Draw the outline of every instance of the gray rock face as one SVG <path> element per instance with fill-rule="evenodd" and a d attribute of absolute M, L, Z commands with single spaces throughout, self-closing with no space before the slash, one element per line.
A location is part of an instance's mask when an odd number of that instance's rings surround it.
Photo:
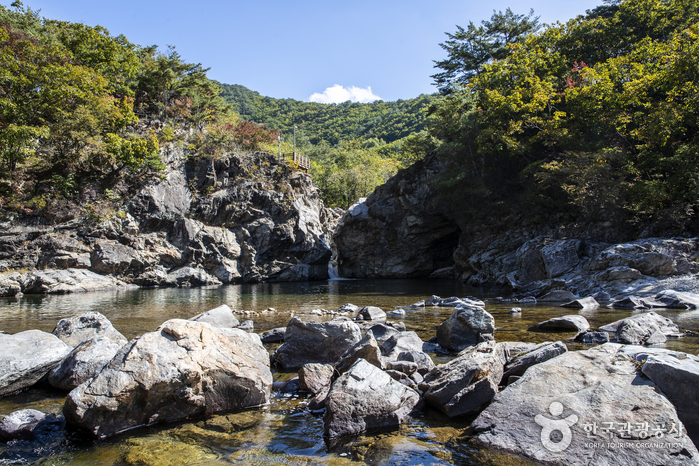
<path fill-rule="evenodd" d="M 100 275 L 89 270 L 77 269 L 72 268 L 63 270 L 44 270 L 22 274 L 21 283 L 23 293 L 28 294 L 61 294 L 118 289 L 127 289 L 131 287 L 126 283 L 113 277 Z"/>
<path fill-rule="evenodd" d="M 325 388 L 330 386 L 334 370 L 333 366 L 329 364 L 317 364 L 311 363 L 303 366 L 298 373 L 300 388 L 302 390 L 310 392 L 316 395 L 322 391 Z"/>
<path fill-rule="evenodd" d="M 294 316 L 287 326 L 285 334 L 285 342 L 277 350 L 273 356 L 274 361 L 281 366 L 284 371 L 297 371 L 304 365 L 310 363 L 336 364 L 347 350 L 361 340 L 361 332 L 358 326 L 350 321 L 333 321 L 321 323 L 317 322 L 304 322 Z"/>
<path fill-rule="evenodd" d="M 492 335 L 494 331 L 494 317 L 481 307 L 471 306 L 457 306 L 452 313 L 451 317 L 444 321 L 437 329 L 437 342 L 443 347 L 453 351 L 460 351 L 470 346 L 476 345 L 483 340 L 483 335 Z"/>
<path fill-rule="evenodd" d="M 496 395 L 492 402 L 472 424 L 476 441 L 486 446 L 523 456 L 540 463 L 577 465 L 600 464 L 676 465 L 697 463 L 699 453 L 688 437 L 677 433 L 683 428 L 673 406 L 651 381 L 639 375 L 633 362 L 617 354 L 620 345 L 607 344 L 585 351 L 568 352 L 553 359 L 529 368 L 521 378 Z M 662 437 L 652 437 L 658 428 L 663 431 Z M 663 444 L 657 447 L 648 446 L 648 442 Z M 622 425 L 631 427 L 624 431 Z"/>
<path fill-rule="evenodd" d="M 394 380 L 382 370 L 360 358 L 349 370 L 334 382 L 325 400 L 326 412 L 324 419 L 325 437 L 332 438 L 358 434 L 379 429 L 397 428 L 420 402 L 420 396 L 416 391 Z"/>
<path fill-rule="evenodd" d="M 125 338 L 118 340 L 105 336 L 99 335 L 87 339 L 74 348 L 66 358 L 57 365 L 49 372 L 48 379 L 50 385 L 56 388 L 69 391 L 81 384 L 90 380 L 104 368 L 127 342 Z"/>
<path fill-rule="evenodd" d="M 204 323 L 174 319 L 166 322 L 154 332 L 145 334 L 122 348 L 112 360 L 95 378 L 71 391 L 64 406 L 64 414 L 69 424 L 100 437 L 109 436 L 134 427 L 178 420 L 261 405 L 269 400 L 272 383 L 268 354 L 257 338 L 237 329 L 216 328 Z"/>
<path fill-rule="evenodd" d="M 57 419 L 53 414 L 46 414 L 33 409 L 23 409 L 12 413 L 4 417 L 0 422 L 0 441 L 7 442 L 11 440 L 33 440 L 43 432 L 50 430 L 60 429 L 64 423 L 62 419 Z"/>
<path fill-rule="evenodd" d="M 435 159 L 421 161 L 406 169 L 401 171 L 384 185 L 379 187 L 366 199 L 350 208 L 342 218 L 334 238 L 338 253 L 339 272 L 341 276 L 351 278 L 395 278 L 426 277 L 436 271 L 454 265 L 453 250 L 458 241 L 459 229 L 456 223 L 448 219 L 448 214 L 440 212 L 436 205 L 436 193 L 428 179 L 443 168 Z"/>
<path fill-rule="evenodd" d="M 647 312 L 626 318 L 601 327 L 599 330 L 612 333 L 620 343 L 635 345 L 654 344 L 648 340 L 657 332 L 666 337 L 679 335 L 679 328 L 669 319 L 661 316 L 653 312 Z M 655 341 L 657 342 L 658 335 L 655 335 Z"/>
<path fill-rule="evenodd" d="M 208 323 L 215 327 L 228 328 L 237 327 L 240 323 L 234 315 L 232 310 L 225 304 L 190 318 L 189 320 Z"/>
<path fill-rule="evenodd" d="M 648 356 L 642 368 L 643 374 L 652 380 L 655 384 L 668 398 L 674 406 L 680 419 L 684 424 L 689 435 L 696 444 L 699 438 L 699 358 L 693 355 L 665 353 L 660 353 Z"/>
<path fill-rule="evenodd" d="M 72 348 L 64 343 L 54 335 L 37 330 L 29 330 L 12 335 L 0 333 L 0 378 L 0 396 L 4 396 L 32 386 L 46 376 L 51 369 L 63 360 L 70 352 Z"/>
<path fill-rule="evenodd" d="M 565 344 L 560 341 L 556 342 L 544 342 L 519 355 L 513 355 L 512 359 L 505 364 L 502 380 L 503 384 L 508 384 L 510 376 L 518 377 L 523 375 L 527 369 L 536 364 L 539 364 L 567 352 L 567 348 Z"/>
<path fill-rule="evenodd" d="M 55 335 L 64 342 L 72 347 L 76 347 L 83 342 L 95 336 L 103 336 L 112 340 L 120 346 L 128 342 L 126 338 L 114 328 L 110 321 L 105 316 L 98 312 L 91 311 L 81 315 L 60 320 L 52 332 Z"/>
<path fill-rule="evenodd" d="M 538 324 L 537 326 L 538 330 L 549 331 L 585 332 L 589 330 L 590 326 L 587 320 L 583 316 L 577 315 L 569 315 L 565 316 L 553 318 Z"/>
<path fill-rule="evenodd" d="M 498 391 L 498 386 L 502 377 L 505 358 L 502 348 L 493 342 L 485 342 L 463 352 L 456 358 L 446 364 L 440 365 L 425 375 L 424 380 L 418 387 L 424 392 L 425 401 L 451 417 L 459 416 L 476 411 L 491 400 Z"/>
<path fill-rule="evenodd" d="M 274 156 L 262 153 L 240 155 L 232 154 L 213 160 L 186 156 L 182 147 L 164 145 L 162 153 L 167 156 L 167 172 L 164 179 L 151 181 L 125 207 L 125 215 L 99 222 L 85 222 L 79 218 L 63 223 L 61 219 L 46 219 L 46 226 L 22 225 L 23 219 L 0 225 L 0 267 L 2 271 L 28 269 L 19 280 L 0 280 L 0 295 L 13 296 L 20 291 L 24 293 L 63 293 L 122 288 L 128 284 L 143 286 L 193 286 L 247 282 L 327 279 L 331 255 L 332 233 L 340 214 L 324 207 L 318 190 L 312 185 L 311 176 L 297 171 L 285 163 L 279 163 Z"/>

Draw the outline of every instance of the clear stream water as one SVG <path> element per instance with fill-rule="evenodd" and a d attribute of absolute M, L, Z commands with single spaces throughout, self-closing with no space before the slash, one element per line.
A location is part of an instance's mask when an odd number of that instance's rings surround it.
<path fill-rule="evenodd" d="M 356 437 L 328 445 L 323 438 L 322 416 L 312 414 L 305 409 L 308 398 L 274 393 L 272 402 L 264 408 L 178 423 L 138 429 L 104 440 L 95 440 L 75 432 L 61 432 L 38 441 L 15 441 L 0 445 L 0 464 L 154 465 L 255 464 L 265 465 L 368 464 L 454 464 L 458 465 L 529 464 L 524 460 L 478 448 L 469 441 L 469 424 L 473 418 L 450 419 L 433 410 L 427 410 L 399 430 Z M 58 320 L 89 311 L 100 311 L 129 339 L 153 330 L 168 319 L 190 317 L 225 303 L 233 309 L 251 311 L 249 316 L 238 315 L 239 319 L 253 319 L 256 333 L 286 325 L 292 313 L 306 320 L 323 320 L 331 318 L 307 314 L 318 308 L 333 310 L 348 302 L 361 306 L 374 305 L 388 311 L 399 306 L 407 306 L 432 295 L 489 298 L 497 296 L 487 290 L 470 288 L 450 280 L 332 280 L 321 282 L 284 283 L 178 289 L 163 289 L 99 292 L 58 296 L 27 295 L 21 298 L 0 298 L 0 330 L 11 334 L 33 328 L 51 332 Z M 496 318 L 496 341 L 518 341 L 537 342 L 563 340 L 574 350 L 585 348 L 571 342 L 573 334 L 536 332 L 529 329 L 542 320 L 577 312 L 550 305 L 515 305 L 524 309 L 520 316 L 509 314 L 512 304 L 487 304 L 486 309 Z M 0 399 L 0 418 L 18 409 L 33 408 L 45 412 L 60 413 L 66 393 L 43 386 Z M 424 341 L 433 337 L 439 324 L 451 314 L 451 308 L 429 308 L 408 312 L 404 318 L 388 318 L 403 321 L 408 329 L 416 331 Z M 633 312 L 600 308 L 593 311 L 581 311 L 593 328 L 630 316 Z M 684 330 L 699 331 L 699 311 L 660 310 L 660 314 L 672 319 Z M 699 350 L 699 337 L 687 336 L 667 343 L 669 348 L 696 354 Z M 285 380 L 295 374 L 275 373 L 275 381 Z M 437 362 L 446 362 L 450 356 L 432 355 Z M 267 345 L 271 353 L 276 345 Z"/>

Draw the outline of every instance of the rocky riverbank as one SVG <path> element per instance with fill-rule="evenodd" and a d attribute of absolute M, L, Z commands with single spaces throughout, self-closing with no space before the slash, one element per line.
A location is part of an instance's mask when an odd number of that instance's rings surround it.
<path fill-rule="evenodd" d="M 523 213 L 501 218 L 483 212 L 481 222 L 472 222 L 450 208 L 448 200 L 438 194 L 433 178 L 445 169 L 435 158 L 428 158 L 399 173 L 369 196 L 348 209 L 339 222 L 335 235 L 338 269 L 341 276 L 351 278 L 451 277 L 471 285 L 499 289 L 519 297 L 539 298 L 552 290 L 566 290 L 578 295 L 592 295 L 602 292 L 614 297 L 629 295 L 650 295 L 666 289 L 699 292 L 699 239 L 690 235 L 659 237 L 651 236 L 660 229 L 647 228 L 642 231 L 629 231 L 607 220 L 583 224 L 563 224 L 553 217 L 544 222 L 531 220 Z"/>
<path fill-rule="evenodd" d="M 27 410 L 12 413 L 0 422 L 0 437 L 5 441 L 58 435 L 65 429 L 106 437 L 140 426 L 204 417 L 268 404 L 272 390 L 313 396 L 304 406 L 311 412 L 323 412 L 325 438 L 331 450 L 356 434 L 396 429 L 426 409 L 437 409 L 449 418 L 476 417 L 467 441 L 548 464 L 595 464 L 623 458 L 624 464 L 697 464 L 699 453 L 693 444 L 699 439 L 695 380 L 699 371 L 699 357 L 663 348 L 658 337 L 684 338 L 680 327 L 652 312 L 642 312 L 600 328 L 591 328 L 581 312 L 539 323 L 537 331 L 573 336 L 605 333 L 607 343 L 580 351 L 567 351 L 572 339 L 536 344 L 493 340 L 497 323 L 486 309 L 488 304 L 474 298 L 442 298 L 436 296 L 402 308 L 407 314 L 418 314 L 433 306 L 454 309 L 428 342 L 376 307 L 343 306 L 333 312 L 341 315 L 320 323 L 292 317 L 286 328 L 276 329 L 277 341 L 284 342 L 270 355 L 262 344 L 266 336 L 244 331 L 233 310 L 224 305 L 186 320 L 173 319 L 128 343 L 103 315 L 93 312 L 60 321 L 51 334 L 32 330 L 13 335 L 0 334 L 0 343 L 13 349 L 0 357 L 0 396 L 46 383 L 69 392 L 61 418 Z M 699 302 L 699 296 L 667 290 L 644 303 L 689 309 Z M 298 377 L 273 386 L 271 370 L 275 368 L 284 372 L 298 372 Z M 449 362 L 434 365 L 433 356 L 451 354 Z M 572 301 L 590 304 L 592 297 Z"/>
<path fill-rule="evenodd" d="M 0 296 L 14 296 L 20 293 L 63 293 L 134 287 L 171 286 L 193 286 L 266 281 L 287 281 L 327 279 L 331 250 L 332 232 L 340 214 L 324 207 L 317 189 L 312 185 L 311 177 L 266 153 L 236 154 L 215 159 L 187 157 L 182 146 L 172 145 L 163 152 L 168 169 L 162 179 L 152 182 L 116 210 L 102 215 L 68 215 L 49 218 L 14 218 L 0 225 Z"/>

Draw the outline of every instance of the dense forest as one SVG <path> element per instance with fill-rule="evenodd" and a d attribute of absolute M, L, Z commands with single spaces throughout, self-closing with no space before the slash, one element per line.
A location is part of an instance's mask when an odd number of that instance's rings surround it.
<path fill-rule="evenodd" d="M 263 96 L 240 85 L 221 84 L 222 91 L 221 96 L 226 102 L 232 104 L 241 117 L 279 130 L 287 135 L 293 132 L 293 126 L 297 125 L 297 131 L 302 131 L 313 145 L 323 142 L 335 146 L 346 140 L 376 138 L 388 143 L 407 137 L 424 129 L 426 110 L 436 97 L 431 95 L 422 95 L 413 99 L 390 102 L 379 101 L 372 103 L 353 103 L 349 101 L 338 104 L 324 104 L 298 101 L 293 99 L 277 99 Z"/>
<path fill-rule="evenodd" d="M 434 57 L 437 71 L 433 77 L 438 93 L 396 102 L 322 104 L 264 97 L 242 86 L 221 84 L 208 79 L 203 65 L 185 63 L 174 49 L 139 46 L 102 28 L 46 19 L 16 0 L 11 8 L 0 9 L 0 211 L 47 215 L 69 204 L 83 206 L 127 197 L 129 190 L 164 170 L 158 152 L 164 143 L 184 144 L 192 157 L 220 157 L 228 151 L 262 150 L 277 153 L 277 133 L 283 133 L 282 151 L 289 155 L 294 125 L 297 151 L 311 157 L 314 182 L 320 187 L 327 205 L 347 207 L 401 169 L 424 157 L 438 157 L 445 166 L 444 173 L 433 180 L 457 214 L 476 218 L 484 212 L 506 214 L 514 209 L 527 212 L 531 222 L 612 219 L 635 224 L 662 222 L 680 231 L 696 219 L 699 148 L 697 117 L 699 113 L 699 6 L 694 0 L 610 0 L 565 24 L 541 25 L 534 13 L 495 12 L 490 19 L 449 32 L 442 46 L 447 58 Z"/>
<path fill-rule="evenodd" d="M 531 222 L 610 220 L 641 226 L 661 222 L 670 231 L 680 232 L 694 224 L 699 196 L 698 182 L 699 142 L 698 123 L 699 107 L 699 4 L 693 0 L 612 0 L 564 24 L 541 27 L 533 14 L 496 13 L 489 21 L 459 29 L 442 45 L 449 57 L 436 63 L 440 71 L 433 77 L 443 96 L 431 111 L 426 151 L 442 158 L 448 168 L 437 182 L 463 216 L 497 212 L 526 211 Z"/>

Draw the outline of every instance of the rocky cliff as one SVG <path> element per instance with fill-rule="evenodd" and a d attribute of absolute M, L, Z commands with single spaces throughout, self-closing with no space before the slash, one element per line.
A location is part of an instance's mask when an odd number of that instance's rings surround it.
<path fill-rule="evenodd" d="M 0 295 L 14 295 L 18 293 L 55 293 L 129 286 L 193 286 L 249 282 L 327 279 L 331 236 L 338 214 L 324 206 L 310 176 L 265 153 L 235 154 L 215 159 L 188 157 L 181 146 L 173 144 L 162 151 L 168 169 L 163 177 L 147 185 L 130 201 L 103 218 L 83 216 L 52 224 L 43 218 L 19 219 L 0 224 L 0 276 Z"/>
<path fill-rule="evenodd" d="M 636 292 L 648 293 L 666 288 L 689 291 L 699 288 L 696 274 L 699 270 L 699 239 L 684 235 L 672 237 L 648 237 L 642 232 L 619 228 L 607 219 L 585 224 L 562 224 L 553 217 L 535 225 L 523 211 L 505 218 L 484 211 L 477 222 L 451 209 L 448 195 L 439 195 L 434 187 L 435 175 L 444 169 L 436 159 L 426 159 L 400 172 L 366 199 L 350 208 L 341 219 L 335 235 L 338 268 L 341 276 L 359 278 L 452 277 L 472 285 L 502 288 L 523 296 L 539 296 L 553 289 L 565 289 L 577 294 L 593 294 L 603 291 L 611 295 Z"/>

